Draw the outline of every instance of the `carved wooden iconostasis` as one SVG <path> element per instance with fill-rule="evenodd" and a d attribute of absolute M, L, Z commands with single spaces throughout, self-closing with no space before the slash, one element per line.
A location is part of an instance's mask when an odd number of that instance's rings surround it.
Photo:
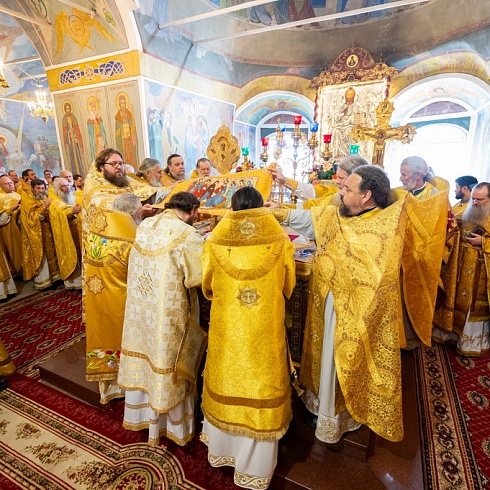
<path fill-rule="evenodd" d="M 312 80 L 311 86 L 316 89 L 315 119 L 320 123 L 321 133 L 320 141 L 323 141 L 323 135 L 331 134 L 330 150 L 336 160 L 349 154 L 351 145 L 359 145 L 359 153 L 371 162 L 374 148 L 372 141 L 361 141 L 356 143 L 351 135 L 353 128 L 359 125 L 367 128 L 376 126 L 376 108 L 378 104 L 388 97 L 390 80 L 397 75 L 397 70 L 381 61 L 376 63 L 370 53 L 362 48 L 354 46 L 341 53 L 336 59 L 329 70 L 325 70 L 317 77 Z"/>

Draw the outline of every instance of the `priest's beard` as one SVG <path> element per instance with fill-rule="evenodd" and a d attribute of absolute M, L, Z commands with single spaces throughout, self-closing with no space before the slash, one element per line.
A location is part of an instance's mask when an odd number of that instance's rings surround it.
<path fill-rule="evenodd" d="M 33 195 L 34 199 L 36 199 L 42 201 L 48 196 L 48 194 L 47 190 L 42 192 L 41 192 L 37 194 Z"/>
<path fill-rule="evenodd" d="M 56 195 L 62 199 L 64 203 L 71 205 L 75 205 L 76 201 L 75 197 L 72 192 L 66 193 L 61 190 L 57 190 L 59 191 L 56 191 Z"/>
<path fill-rule="evenodd" d="M 465 224 L 468 223 L 485 227 L 486 224 L 490 215 L 490 203 L 485 204 L 477 206 L 473 205 L 471 200 L 463 214 L 463 221 Z"/>
<path fill-rule="evenodd" d="M 129 181 L 125 175 L 124 174 L 118 175 L 113 175 L 108 173 L 104 166 L 103 171 L 103 175 L 105 179 L 117 187 L 121 188 L 130 186 L 129 185 Z"/>
<path fill-rule="evenodd" d="M 416 177 L 412 177 L 408 180 L 407 184 L 403 185 L 402 186 L 403 189 L 409 191 L 415 190 L 416 185 L 416 181 L 417 181 Z"/>
<path fill-rule="evenodd" d="M 150 175 L 149 181 L 150 185 L 154 187 L 162 187 L 162 184 L 159 178 L 159 177 L 152 175 L 151 177 Z"/>

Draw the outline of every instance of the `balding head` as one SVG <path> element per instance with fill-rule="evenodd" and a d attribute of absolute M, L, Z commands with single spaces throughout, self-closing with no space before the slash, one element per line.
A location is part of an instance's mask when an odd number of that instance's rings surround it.
<path fill-rule="evenodd" d="M 70 186 L 74 185 L 73 184 L 73 175 L 71 171 L 67 170 L 61 170 L 59 176 L 67 180 Z"/>
<path fill-rule="evenodd" d="M 10 177 L 4 174 L 0 178 L 0 189 L 1 189 L 6 193 L 10 193 L 14 192 L 15 186 L 13 182 L 10 178 Z"/>

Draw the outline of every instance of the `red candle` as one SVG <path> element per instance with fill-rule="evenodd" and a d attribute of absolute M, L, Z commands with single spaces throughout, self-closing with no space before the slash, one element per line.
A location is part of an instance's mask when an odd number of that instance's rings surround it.
<path fill-rule="evenodd" d="M 332 135 L 330 134 L 324 134 L 323 136 L 323 140 L 325 144 L 331 143 L 332 137 Z"/>
<path fill-rule="evenodd" d="M 267 147 L 269 144 L 269 138 L 262 138 L 261 141 L 262 141 L 262 145 L 263 147 Z"/>
<path fill-rule="evenodd" d="M 300 125 L 302 121 L 302 116 L 294 116 L 294 124 L 296 125 Z"/>

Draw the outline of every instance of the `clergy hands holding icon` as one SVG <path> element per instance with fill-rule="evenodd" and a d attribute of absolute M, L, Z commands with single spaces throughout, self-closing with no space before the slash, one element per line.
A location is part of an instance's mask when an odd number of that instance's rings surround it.
<path fill-rule="evenodd" d="M 74 206 L 73 206 L 72 210 L 73 214 L 77 214 L 81 212 L 82 210 L 82 206 L 77 204 Z"/>

